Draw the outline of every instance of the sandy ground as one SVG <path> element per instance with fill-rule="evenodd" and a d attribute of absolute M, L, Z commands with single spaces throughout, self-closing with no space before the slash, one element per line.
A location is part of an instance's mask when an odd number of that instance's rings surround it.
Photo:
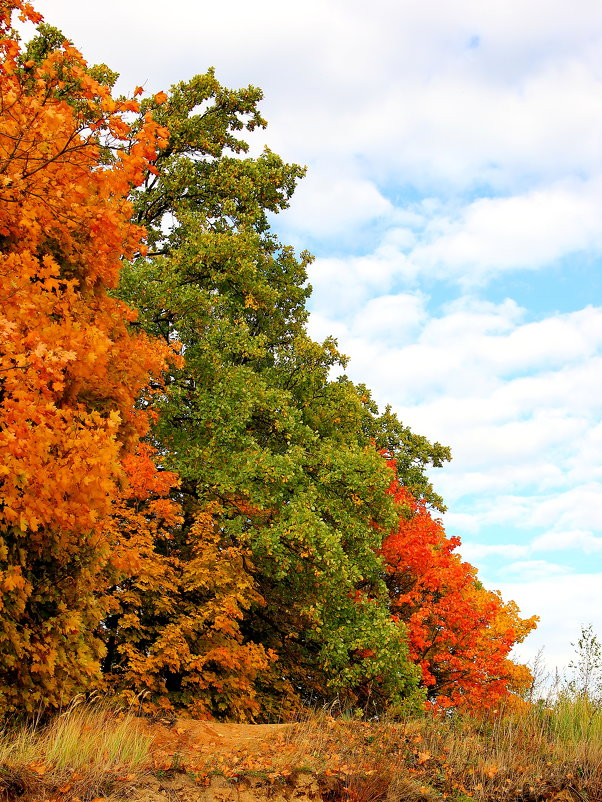
<path fill-rule="evenodd" d="M 263 776 L 247 776 L 241 779 L 229 778 L 217 774 L 199 782 L 194 780 L 194 772 L 184 773 L 166 772 L 164 777 L 160 771 L 130 792 L 128 798 L 136 802 L 252 802 L 316 802 L 322 798 L 316 778 L 307 774 L 295 773 L 286 778 L 270 779 Z M 179 719 L 172 723 L 154 723 L 148 728 L 154 739 L 151 750 L 160 766 L 164 756 L 167 763 L 174 761 L 174 755 L 181 755 L 183 762 L 193 766 L 197 758 L 201 764 L 207 755 L 222 756 L 228 761 L 228 755 L 242 752 L 256 755 L 279 748 L 273 742 L 293 725 L 287 724 L 256 725 L 240 724 L 226 724 L 185 719 Z"/>
<path fill-rule="evenodd" d="M 150 730 L 153 737 L 153 748 L 164 751 L 184 753 L 192 749 L 196 751 L 201 747 L 212 747 L 228 749 L 233 749 L 243 746 L 250 749 L 266 744 L 291 727 L 291 724 L 241 724 L 212 722 L 189 719 L 178 719 L 173 723 L 154 723 Z"/>

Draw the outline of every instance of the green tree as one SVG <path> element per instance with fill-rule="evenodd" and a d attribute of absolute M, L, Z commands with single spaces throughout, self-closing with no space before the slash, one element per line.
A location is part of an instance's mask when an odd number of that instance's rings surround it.
<path fill-rule="evenodd" d="M 414 698 L 419 678 L 409 660 L 404 626 L 391 619 L 379 547 L 400 514 L 388 490 L 392 475 L 377 449 L 384 448 L 396 459 L 400 476 L 418 498 L 440 505 L 423 471 L 428 464 L 439 465 L 450 456 L 447 449 L 412 433 L 388 410 L 380 415 L 367 390 L 344 377 L 330 379 L 332 369 L 346 364 L 332 339 L 317 344 L 306 331 L 307 267 L 311 257 L 282 245 L 270 230 L 268 215 L 285 209 L 303 170 L 268 151 L 250 159 L 238 132 L 266 125 L 257 109 L 262 93 L 252 86 L 235 92 L 221 87 L 211 70 L 173 88 L 166 103 L 143 102 L 143 110 L 171 132 L 169 140 L 134 199 L 137 222 L 147 227 L 150 253 L 131 262 L 123 271 L 119 294 L 141 312 L 136 325 L 171 345 L 180 342 L 186 365 L 169 375 L 153 437 L 163 465 L 181 476 L 178 492 L 184 515 L 183 525 L 170 535 L 169 550 L 184 560 L 197 515 L 205 509 L 219 509 L 214 526 L 219 540 L 216 553 L 233 548 L 239 556 L 245 584 L 258 598 L 246 605 L 238 628 L 243 642 L 260 645 L 277 660 L 257 676 L 254 686 L 264 714 L 300 699 L 324 700 L 341 693 L 356 701 L 371 693 L 376 678 L 383 699 Z M 117 677 L 126 675 L 134 654 L 124 648 L 113 668 Z M 194 685 L 194 670 L 182 667 L 174 685 Z M 150 603 L 143 592 L 138 606 Z"/>

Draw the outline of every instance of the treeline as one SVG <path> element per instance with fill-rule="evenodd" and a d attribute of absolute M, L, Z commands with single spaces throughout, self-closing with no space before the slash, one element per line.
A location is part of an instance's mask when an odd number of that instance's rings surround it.
<path fill-rule="evenodd" d="M 142 697 L 149 710 L 183 709 L 196 716 L 264 719 L 335 699 L 374 710 L 423 705 L 486 707 L 530 684 L 529 672 L 509 659 L 509 652 L 536 624 L 482 585 L 434 516 L 443 507 L 425 472 L 449 459 L 449 450 L 409 431 L 389 409 L 379 412 L 366 387 L 332 375 L 332 367 L 346 365 L 333 339 L 318 344 L 307 335 L 307 253 L 297 255 L 270 231 L 268 215 L 286 208 L 303 170 L 267 150 L 258 158 L 248 158 L 243 133 L 266 125 L 257 109 L 262 93 L 253 87 L 235 91 L 220 86 L 212 70 L 143 101 L 111 95 L 116 76 L 107 67 L 89 67 L 76 49 L 22 0 L 0 0 L 0 455 L 0 705 L 5 712 L 57 706 L 80 691 L 99 687 Z M 15 13 L 39 25 L 37 37 L 23 47 L 12 26 Z"/>

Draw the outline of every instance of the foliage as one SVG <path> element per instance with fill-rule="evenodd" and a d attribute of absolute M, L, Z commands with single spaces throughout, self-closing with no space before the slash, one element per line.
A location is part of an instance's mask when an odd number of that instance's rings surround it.
<path fill-rule="evenodd" d="M 117 75 L 103 65 L 91 68 L 57 30 L 46 24 L 24 49 L 10 25 L 13 11 L 38 22 L 40 17 L 20 0 L 0 0 L 4 60 L 0 76 L 0 329 L 4 337 L 0 357 L 0 569 L 0 693 L 5 710 L 57 705 L 103 673 L 103 685 L 133 698 L 144 691 L 147 709 L 244 720 L 292 714 L 300 705 L 337 701 L 374 710 L 418 708 L 428 693 L 439 705 L 485 707 L 529 681 L 528 672 L 508 659 L 509 649 L 535 625 L 478 583 L 473 568 L 460 560 L 429 508 L 444 509 L 425 472 L 450 458 L 449 449 L 414 434 L 388 409 L 380 414 L 366 387 L 349 382 L 335 341 L 314 342 L 307 333 L 307 252 L 298 256 L 271 233 L 268 216 L 285 209 L 303 170 L 267 150 L 252 158 L 240 133 L 266 125 L 257 108 L 262 94 L 254 87 L 233 91 L 220 86 L 212 70 L 140 102 L 110 95 Z"/>
<path fill-rule="evenodd" d="M 167 349 L 128 328 L 136 313 L 107 293 L 117 283 L 121 257 L 139 252 L 142 229 L 130 222 L 131 207 L 127 196 L 148 167 L 165 133 L 149 116 L 132 132 L 124 118 L 139 107 L 135 101 L 113 101 L 107 87 L 91 78 L 79 53 L 68 42 L 37 60 L 23 57 L 11 23 L 13 13 L 37 22 L 40 17 L 21 0 L 1 0 L 0 9 L 0 265 L 0 452 L 0 708 L 29 710 L 70 696 L 96 674 L 102 645 L 94 631 L 102 612 L 98 598 L 98 582 L 111 545 L 102 527 L 123 482 L 121 458 L 148 429 L 148 413 L 134 407 L 151 374 L 158 375 L 164 366 Z"/>
<path fill-rule="evenodd" d="M 387 568 L 392 614 L 407 624 L 411 659 L 421 667 L 423 685 L 427 688 L 429 697 L 438 706 L 484 709 L 496 707 L 509 692 L 522 693 L 531 685 L 531 675 L 527 668 L 509 660 L 509 651 L 535 627 L 538 618 L 521 619 L 516 604 L 512 601 L 505 603 L 497 592 L 487 591 L 478 580 L 474 567 L 463 561 L 454 551 L 460 543 L 459 538 L 448 538 L 440 521 L 432 517 L 423 500 L 416 500 L 408 489 L 395 478 L 389 491 L 404 510 L 395 529 L 383 540 L 382 551 Z M 395 470 L 395 460 L 389 459 L 388 464 Z"/>
<path fill-rule="evenodd" d="M 416 494 L 437 502 L 423 469 L 449 458 L 448 450 L 413 434 L 388 411 L 380 416 L 365 387 L 355 386 L 344 376 L 332 380 L 330 371 L 345 364 L 333 341 L 313 342 L 306 332 L 306 267 L 310 257 L 280 244 L 269 229 L 268 214 L 285 208 L 302 170 L 267 151 L 255 159 L 243 156 L 247 148 L 237 131 L 265 125 L 256 107 L 261 93 L 252 87 L 234 92 L 221 88 L 212 71 L 175 86 L 164 104 L 144 101 L 142 105 L 171 135 L 134 198 L 137 220 L 148 228 L 151 252 L 134 260 L 123 273 L 119 295 L 139 308 L 141 325 L 168 344 L 181 343 L 185 365 L 168 376 L 169 391 L 159 404 L 160 416 L 153 433 L 163 463 L 182 478 L 178 491 L 185 521 L 169 542 L 187 576 L 204 570 L 191 546 L 197 513 L 212 510 L 213 522 L 204 560 L 216 559 L 215 575 L 230 585 L 221 568 L 223 554 L 233 553 L 242 601 L 238 607 L 236 633 L 250 654 L 270 656 L 271 664 L 259 673 L 257 660 L 240 668 L 239 683 L 251 683 L 264 715 L 292 708 L 302 700 L 331 698 L 338 693 L 356 695 L 376 677 L 391 698 L 413 697 L 417 676 L 408 659 L 404 627 L 390 618 L 379 550 L 383 531 L 395 521 L 395 505 L 388 491 L 391 473 L 375 449 L 375 443 L 394 452 Z M 167 626 L 183 649 L 181 610 L 195 594 L 169 583 L 171 608 L 160 613 L 155 601 L 162 579 L 141 587 L 135 604 L 150 634 Z M 178 663 L 167 681 L 160 668 L 150 686 L 176 703 L 193 704 L 178 690 L 194 682 L 187 667 Z M 217 716 L 224 710 L 212 691 L 195 681 L 197 703 Z M 143 653 L 155 654 L 159 640 L 145 640 Z M 130 661 L 140 659 L 124 645 L 120 653 Z M 120 631 L 124 621 L 112 619 Z"/>
<path fill-rule="evenodd" d="M 239 622 L 249 605 L 263 603 L 244 567 L 250 558 L 242 548 L 221 544 L 215 525 L 216 509 L 199 511 L 183 537 L 179 527 L 182 521 L 177 505 L 163 497 L 174 480 L 173 474 L 165 472 L 155 478 L 154 487 L 139 472 L 130 480 L 131 494 L 115 512 L 112 523 L 121 545 L 110 560 L 119 582 L 108 593 L 109 614 L 103 625 L 107 648 L 103 669 L 109 683 L 133 701 L 140 695 L 147 710 L 167 712 L 175 707 L 186 707 L 190 714 L 205 718 L 214 716 L 246 719 L 259 712 L 253 681 L 268 667 L 271 655 L 260 645 L 243 643 Z M 138 459 L 132 459 L 126 467 L 136 471 Z"/>

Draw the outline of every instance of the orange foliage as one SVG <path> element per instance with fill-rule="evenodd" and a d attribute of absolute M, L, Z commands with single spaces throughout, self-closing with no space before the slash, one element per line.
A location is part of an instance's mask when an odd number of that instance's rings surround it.
<path fill-rule="evenodd" d="M 107 685 L 132 697 L 142 694 L 145 708 L 152 711 L 185 708 L 189 714 L 202 718 L 225 717 L 248 721 L 260 712 L 254 680 L 267 669 L 274 656 L 261 645 L 245 642 L 241 633 L 241 620 L 250 605 L 264 603 L 254 586 L 249 555 L 241 546 L 221 542 L 215 506 L 198 511 L 187 521 L 178 505 L 166 497 L 178 478 L 170 472 L 155 473 L 150 447 L 143 447 L 125 462 L 130 480 L 130 496 L 115 507 L 111 539 L 115 546 L 110 560 L 114 584 L 107 597 L 109 613 L 102 628 L 108 651 L 103 663 Z"/>
<path fill-rule="evenodd" d="M 455 706 L 477 709 L 492 708 L 512 691 L 519 692 L 530 684 L 531 676 L 527 668 L 508 659 L 511 649 L 535 627 L 537 618 L 521 619 L 515 602 L 503 602 L 498 592 L 488 591 L 478 581 L 475 568 L 462 560 L 455 550 L 460 543 L 459 538 L 447 537 L 440 521 L 432 517 L 423 501 L 418 501 L 395 479 L 389 489 L 402 509 L 398 527 L 386 537 L 382 545 L 393 615 L 407 624 L 411 659 L 421 667 L 423 684 L 427 689 L 429 698 L 439 707 Z M 395 460 L 387 459 L 388 465 L 395 471 Z"/>
<path fill-rule="evenodd" d="M 107 87 L 92 79 L 80 54 L 67 43 L 41 62 L 20 63 L 20 45 L 10 23 L 15 12 L 34 22 L 41 18 L 22 0 L 2 0 L 0 7 L 0 405 L 0 610 L 0 695 L 8 706 L 52 704 L 82 686 L 97 671 L 100 643 L 89 635 L 101 614 L 96 600 L 98 576 L 111 548 L 103 525 L 124 478 L 120 459 L 148 429 L 147 413 L 133 408 L 150 375 L 161 373 L 168 353 L 144 335 L 132 335 L 127 327 L 136 314 L 106 292 L 117 284 L 121 258 L 140 250 L 143 230 L 130 223 L 129 191 L 142 180 L 166 134 L 150 118 L 133 133 L 124 116 L 137 108 L 137 101 L 113 101 Z"/>
<path fill-rule="evenodd" d="M 285 682 L 273 652 L 245 637 L 245 612 L 263 606 L 248 549 L 220 523 L 228 514 L 217 503 L 181 509 L 169 496 L 178 485 L 176 475 L 156 469 L 154 449 L 141 443 L 151 424 L 149 376 L 159 376 L 174 352 L 130 328 L 137 314 L 108 293 L 118 282 L 121 258 L 144 252 L 142 229 L 132 224 L 129 193 L 156 169 L 157 149 L 166 146 L 167 131 L 139 113 L 138 101 L 112 99 L 109 88 L 92 78 L 79 52 L 67 43 L 38 62 L 23 59 L 11 17 L 41 20 L 25 0 L 0 0 L 0 441 L 0 707 L 9 710 L 59 704 L 96 677 L 102 656 L 107 683 L 131 692 L 150 691 L 149 704 L 158 709 L 184 705 L 193 715 L 253 718 L 260 710 L 256 680 L 263 674 L 275 683 Z M 422 667 L 422 681 L 438 705 L 490 706 L 528 681 L 528 672 L 507 658 L 512 646 L 532 629 L 535 619 L 521 620 L 515 605 L 482 588 L 473 568 L 453 553 L 459 541 L 447 538 L 440 523 L 395 480 L 389 490 L 405 513 L 382 545 L 393 615 L 407 623 L 412 659 Z M 260 509 L 239 503 L 238 514 L 258 517 Z M 365 649 L 357 659 L 374 659 L 373 650 Z M 163 104 L 168 96 L 158 92 L 154 104 Z"/>

